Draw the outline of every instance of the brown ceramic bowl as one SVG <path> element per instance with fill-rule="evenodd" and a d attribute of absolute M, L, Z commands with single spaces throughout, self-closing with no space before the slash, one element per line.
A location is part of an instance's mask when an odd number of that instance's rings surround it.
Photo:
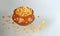
<path fill-rule="evenodd" d="M 19 25 L 25 26 L 30 24 L 34 21 L 35 17 L 34 16 L 34 12 L 31 8 L 22 6 L 20 7 L 19 7 L 15 9 L 12 17 L 13 21 Z"/>

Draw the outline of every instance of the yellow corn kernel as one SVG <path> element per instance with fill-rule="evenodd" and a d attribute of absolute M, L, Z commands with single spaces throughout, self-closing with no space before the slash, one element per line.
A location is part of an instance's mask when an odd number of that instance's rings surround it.
<path fill-rule="evenodd" d="M 38 28 L 38 30 L 42 30 L 42 26 L 41 24 Z"/>
<path fill-rule="evenodd" d="M 14 24 L 14 22 L 11 23 Z"/>
<path fill-rule="evenodd" d="M 27 31 L 28 29 L 29 28 L 24 28 L 24 31 Z"/>
<path fill-rule="evenodd" d="M 30 16 L 30 13 L 32 13 L 32 10 L 30 8 L 24 7 L 20 7 L 18 8 L 17 8 L 16 12 L 19 16 L 19 13 L 21 17 L 23 12 L 23 15 L 24 13 L 23 17 L 25 14 L 25 16 L 29 16 L 26 14 L 27 13 L 29 13 Z M 25 13 L 24 12 L 25 12 L 27 12 Z"/>
<path fill-rule="evenodd" d="M 35 30 L 36 28 L 36 27 L 33 23 L 32 26 Z"/>
<path fill-rule="evenodd" d="M 42 25 L 44 26 L 44 29 L 46 29 L 45 21 L 42 21 Z"/>
<path fill-rule="evenodd" d="M 6 16 L 9 18 L 11 18 L 11 15 Z"/>
<path fill-rule="evenodd" d="M 42 21 L 41 25 L 39 25 L 38 29 L 41 30 L 42 30 L 42 28 L 43 26 L 45 30 L 46 28 L 45 21 Z"/>

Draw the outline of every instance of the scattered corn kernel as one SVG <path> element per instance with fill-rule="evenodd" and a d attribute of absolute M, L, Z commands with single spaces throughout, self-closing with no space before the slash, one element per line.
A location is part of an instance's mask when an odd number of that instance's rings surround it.
<path fill-rule="evenodd" d="M 38 30 L 42 30 L 42 26 L 40 25 L 38 28 Z"/>
<path fill-rule="evenodd" d="M 42 25 L 44 26 L 44 29 L 46 29 L 45 21 L 42 21 Z"/>
<path fill-rule="evenodd" d="M 27 31 L 28 29 L 29 28 L 24 28 L 24 31 Z"/>
<path fill-rule="evenodd" d="M 11 23 L 14 24 L 14 22 Z"/>
<path fill-rule="evenodd" d="M 38 18 L 41 18 L 39 15 Z"/>
<path fill-rule="evenodd" d="M 43 26 L 45 30 L 46 29 L 45 20 L 44 22 L 43 20 L 41 25 L 39 25 L 38 29 L 41 30 L 42 30 L 42 28 Z"/>
<path fill-rule="evenodd" d="M 2 18 L 5 18 L 5 16 L 2 16 Z"/>
<path fill-rule="evenodd" d="M 11 15 L 6 16 L 9 18 L 11 18 Z"/>
<path fill-rule="evenodd" d="M 36 27 L 33 23 L 32 26 L 35 30 L 36 28 Z"/>

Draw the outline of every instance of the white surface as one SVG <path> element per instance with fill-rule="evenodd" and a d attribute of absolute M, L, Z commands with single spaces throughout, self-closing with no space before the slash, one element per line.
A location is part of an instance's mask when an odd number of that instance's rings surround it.
<path fill-rule="evenodd" d="M 46 22 L 46 26 L 47 24 L 46 30 L 38 31 L 39 32 L 35 31 L 37 32 L 31 35 L 36 36 L 60 36 L 60 0 L 0 0 L 0 16 L 3 15 L 7 15 L 8 13 L 12 13 L 15 8 L 20 6 L 24 6 L 22 5 L 27 6 L 28 6 L 34 9 L 35 16 L 39 16 L 38 15 L 42 16 L 42 17 Z M 13 28 L 9 33 L 6 29 L 4 33 L 2 32 L 1 31 L 0 36 L 17 36 L 13 33 L 15 32 L 13 30 L 12 32 Z M 23 33 L 22 36 L 24 36 Z M 19 34 L 18 36 L 20 36 Z M 1 19 L 0 18 L 0 20 L 1 20 Z M 2 29 L 2 28 L 1 27 L 1 29 Z"/>

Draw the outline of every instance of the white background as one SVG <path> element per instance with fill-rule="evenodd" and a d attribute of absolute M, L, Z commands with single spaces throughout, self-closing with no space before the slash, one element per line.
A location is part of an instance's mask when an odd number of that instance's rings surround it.
<path fill-rule="evenodd" d="M 46 19 L 46 27 L 47 25 L 46 30 L 43 30 L 39 32 L 39 31 L 31 35 L 36 36 L 60 36 L 60 0 L 0 0 L 0 16 L 3 15 L 7 15 L 8 13 L 12 13 L 14 9 L 20 6 L 24 6 L 22 5 L 27 6 L 28 6 L 34 9 L 35 16 L 36 16 L 40 15 L 45 21 Z M 1 36 L 15 36 L 13 32 L 12 33 L 12 29 L 11 32 L 7 32 L 6 29 L 4 33 L 2 31 L 0 35 Z M 0 20 L 1 20 L 1 19 L 0 18 Z M 23 34 L 22 33 L 22 35 L 23 35 Z M 19 34 L 19 36 L 20 36 L 20 35 Z"/>

